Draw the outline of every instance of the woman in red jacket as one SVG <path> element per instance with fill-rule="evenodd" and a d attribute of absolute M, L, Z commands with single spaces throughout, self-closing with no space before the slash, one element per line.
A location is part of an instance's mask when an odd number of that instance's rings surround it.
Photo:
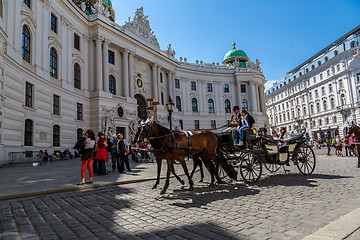
<path fill-rule="evenodd" d="M 99 131 L 98 136 L 99 138 L 97 142 L 98 150 L 96 155 L 95 158 L 98 159 L 99 163 L 98 170 L 98 175 L 107 175 L 106 170 L 105 163 L 106 163 L 108 158 L 108 154 L 106 148 L 108 145 L 105 138 L 105 134 L 100 132 Z"/>

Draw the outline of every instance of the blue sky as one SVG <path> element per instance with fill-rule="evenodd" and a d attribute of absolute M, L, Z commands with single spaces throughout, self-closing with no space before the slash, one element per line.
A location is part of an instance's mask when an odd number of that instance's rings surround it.
<path fill-rule="evenodd" d="M 217 62 L 221 63 L 226 52 L 232 49 L 232 42 L 237 42 L 237 48 L 244 50 L 253 62 L 258 58 L 261 62 L 266 80 L 279 80 L 288 72 L 350 30 L 360 24 L 360 0 L 343 0 L 339 1 L 327 0 L 305 0 L 301 1 L 285 0 L 274 1 L 262 0 L 254 1 L 232 0 L 195 0 L 170 1 L 162 0 L 112 0 L 113 7 L 116 12 L 116 22 L 122 26 L 129 17 L 132 19 L 137 8 L 144 7 L 144 14 L 149 16 L 150 25 L 155 32 L 162 50 L 171 43 L 176 52 L 176 58 L 187 57 L 189 63 L 202 60 L 207 63 Z"/>

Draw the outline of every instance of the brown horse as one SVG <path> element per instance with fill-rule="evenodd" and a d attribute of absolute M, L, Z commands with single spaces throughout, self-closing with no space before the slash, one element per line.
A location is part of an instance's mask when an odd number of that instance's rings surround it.
<path fill-rule="evenodd" d="M 144 141 L 146 137 L 152 146 L 154 155 L 155 155 L 158 163 L 158 176 L 157 181 L 154 187 L 159 183 L 159 178 L 161 167 L 161 160 L 166 159 L 168 165 L 166 182 L 161 193 L 165 193 L 169 185 L 170 172 L 174 173 L 173 168 L 173 161 L 178 160 L 182 166 L 186 175 L 188 178 L 190 186 L 189 190 L 193 190 L 193 182 L 190 176 L 186 165 L 185 158 L 191 156 L 196 160 L 201 154 L 201 157 L 204 161 L 205 166 L 208 168 L 212 178 L 212 184 L 214 181 L 214 174 L 216 170 L 212 161 L 218 164 L 220 160 L 217 156 L 217 147 L 218 141 L 215 134 L 207 130 L 195 131 L 191 132 L 191 147 L 189 144 L 189 139 L 184 132 L 175 131 L 174 132 L 160 125 L 152 119 L 148 119 L 146 122 L 141 124 L 137 130 L 133 141 Z M 220 162 L 220 164 L 232 179 L 236 179 L 236 171 L 226 162 Z"/>
<path fill-rule="evenodd" d="M 360 127 L 353 123 L 352 123 L 350 128 L 348 128 L 350 131 L 350 133 L 354 133 L 356 142 L 360 143 Z M 358 161 L 358 166 L 356 167 L 360 168 L 360 146 L 359 144 L 355 144 L 356 149 L 358 154 L 357 153 Z"/>

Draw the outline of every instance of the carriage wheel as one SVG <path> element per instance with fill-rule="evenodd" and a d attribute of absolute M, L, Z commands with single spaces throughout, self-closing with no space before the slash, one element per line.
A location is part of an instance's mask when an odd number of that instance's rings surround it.
<path fill-rule="evenodd" d="M 249 153 L 246 153 L 242 158 L 239 169 L 241 175 L 243 179 L 246 183 L 253 183 L 259 180 L 260 177 L 262 173 L 262 166 L 259 157 L 253 154 Z"/>
<path fill-rule="evenodd" d="M 299 170 L 303 175 L 308 175 L 312 174 L 315 168 L 316 162 L 316 160 L 314 152 L 308 145 L 302 144 L 299 149 L 296 158 L 296 163 Z"/>
<path fill-rule="evenodd" d="M 265 167 L 269 172 L 274 173 L 278 171 L 281 167 L 281 165 L 279 164 L 265 163 L 265 165 L 264 163 Z"/>

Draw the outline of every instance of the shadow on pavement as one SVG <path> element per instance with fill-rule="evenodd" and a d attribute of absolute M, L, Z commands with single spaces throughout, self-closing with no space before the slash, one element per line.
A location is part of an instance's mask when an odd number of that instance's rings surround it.
<path fill-rule="evenodd" d="M 247 188 L 245 184 L 231 184 L 227 185 L 225 184 L 210 186 L 196 187 L 191 193 L 188 189 L 174 190 L 173 193 L 166 196 L 161 196 L 156 199 L 159 200 L 165 199 L 172 200 L 180 200 L 181 202 L 172 203 L 172 205 L 181 207 L 186 208 L 199 208 L 203 207 L 212 202 L 227 199 L 232 199 L 237 198 L 242 196 L 257 195 L 260 191 L 256 189 L 251 189 Z"/>
<path fill-rule="evenodd" d="M 272 175 L 265 178 L 261 179 L 257 182 L 253 184 L 259 187 L 280 186 L 278 185 L 285 186 L 297 186 L 318 187 L 316 179 L 325 179 L 332 180 L 348 178 L 352 178 L 354 177 L 346 176 L 335 175 L 319 174 L 314 174 L 307 176 L 298 173 L 295 173 L 291 174 L 286 174 Z"/>

